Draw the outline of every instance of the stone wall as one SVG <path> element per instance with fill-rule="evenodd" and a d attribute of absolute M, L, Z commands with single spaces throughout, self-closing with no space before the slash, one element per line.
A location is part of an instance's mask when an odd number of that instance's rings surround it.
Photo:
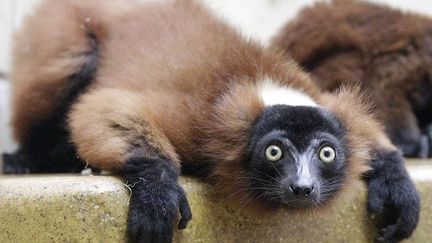
<path fill-rule="evenodd" d="M 121 179 L 107 176 L 32 176 L 30 177 L 0 177 L 0 239 L 4 242 L 124 242 L 125 236 L 129 191 Z M 199 180 L 190 178 L 181 178 L 181 183 L 185 189 L 194 216 L 187 229 L 175 233 L 175 242 L 201 242 L 210 243 L 229 242 L 345 242 L 372 242 L 374 235 L 373 220 L 367 217 L 365 206 L 366 193 L 363 184 L 351 188 L 351 195 L 344 199 L 339 200 L 327 208 L 316 211 L 299 213 L 295 211 L 282 210 L 272 213 L 261 212 L 253 214 L 245 208 L 235 207 L 225 198 L 215 196 L 211 186 Z M 421 194 L 422 200 L 422 211 L 420 223 L 415 233 L 407 242 L 432 242 L 432 190 L 432 161 L 409 161 L 408 168 Z"/>

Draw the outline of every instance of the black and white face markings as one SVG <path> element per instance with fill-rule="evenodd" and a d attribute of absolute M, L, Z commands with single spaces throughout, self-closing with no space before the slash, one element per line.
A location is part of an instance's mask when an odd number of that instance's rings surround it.
<path fill-rule="evenodd" d="M 320 107 L 304 106 L 274 105 L 266 107 L 262 115 L 258 118 L 254 127 L 253 134 L 248 152 L 249 156 L 244 162 L 251 189 L 256 196 L 262 200 L 294 207 L 310 207 L 317 206 L 326 202 L 339 191 L 343 184 L 346 174 L 346 158 L 348 153 L 344 140 L 344 128 L 335 116 Z"/>

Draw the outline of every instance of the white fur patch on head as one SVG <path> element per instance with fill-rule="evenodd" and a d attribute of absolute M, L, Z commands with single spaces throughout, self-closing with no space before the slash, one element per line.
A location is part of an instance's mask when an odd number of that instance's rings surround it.
<path fill-rule="evenodd" d="M 270 79 L 265 79 L 259 91 L 261 97 L 263 101 L 266 106 L 280 105 L 301 106 L 317 106 L 316 102 L 309 96 L 299 90 L 296 90 L 292 88 L 286 87 L 276 84 Z"/>

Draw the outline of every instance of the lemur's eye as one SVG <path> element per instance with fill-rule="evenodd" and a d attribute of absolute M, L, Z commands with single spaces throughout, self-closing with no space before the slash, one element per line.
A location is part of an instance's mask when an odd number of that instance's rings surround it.
<path fill-rule="evenodd" d="M 271 145 L 267 147 L 266 152 L 266 158 L 271 161 L 276 161 L 281 159 L 282 155 L 282 151 L 280 147 L 276 145 Z"/>
<path fill-rule="evenodd" d="M 319 154 L 320 160 L 326 163 L 330 163 L 333 162 L 336 156 L 336 152 L 335 151 L 332 147 L 328 146 L 326 146 L 321 148 Z"/>

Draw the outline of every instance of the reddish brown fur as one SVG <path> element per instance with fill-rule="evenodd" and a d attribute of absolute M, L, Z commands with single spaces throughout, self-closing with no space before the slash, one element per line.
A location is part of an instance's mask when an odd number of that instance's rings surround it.
<path fill-rule="evenodd" d="M 432 87 L 430 79 L 432 62 L 431 48 L 432 44 L 432 19 L 414 14 L 406 13 L 387 7 L 365 2 L 355 1 L 342 1 L 336 0 L 329 3 L 320 3 L 302 10 L 296 19 L 286 25 L 273 41 L 273 45 L 283 49 L 316 77 L 315 81 L 322 88 L 329 91 L 333 91 L 344 85 L 359 84 L 366 93 L 376 109 L 376 117 L 385 124 L 385 129 L 393 140 L 400 142 L 417 142 L 420 138 L 420 134 L 424 121 L 418 121 L 412 109 L 423 109 L 425 114 L 430 113 L 430 108 L 426 107 L 428 97 L 424 94 L 426 85 Z M 432 120 L 432 115 L 423 115 L 428 117 Z"/>
<path fill-rule="evenodd" d="M 35 17 L 25 19 L 22 29 L 16 34 L 15 39 L 11 77 L 13 81 L 13 96 L 12 105 L 13 111 L 12 123 L 14 127 L 14 133 L 16 140 L 20 143 L 24 142 L 31 126 L 53 113 L 64 88 L 66 78 L 77 71 L 86 61 L 80 54 L 88 50 L 86 34 L 89 30 L 101 36 L 105 35 L 103 28 L 99 23 L 106 14 L 114 16 L 126 9 L 128 4 L 114 3 L 110 5 L 98 5 L 95 0 L 87 4 L 85 9 L 81 8 L 82 3 L 78 1 L 51 1 L 35 11 L 34 16 L 42 16 L 35 21 Z M 88 14 L 102 12 L 99 19 L 88 22 Z"/>
<path fill-rule="evenodd" d="M 85 48 L 84 40 L 85 36 L 79 26 L 94 23 L 97 27 L 95 32 L 102 46 L 101 60 L 96 77 L 88 91 L 79 98 L 69 115 L 69 122 L 73 142 L 77 146 L 79 155 L 91 165 L 110 170 L 122 169 L 132 145 L 142 147 L 142 153 L 149 155 L 161 153 L 175 162 L 191 165 L 209 163 L 215 166 L 213 174 L 225 191 L 233 193 L 246 183 L 238 179 L 243 171 L 239 162 L 244 154 L 250 134 L 251 125 L 265 106 L 257 93 L 263 79 L 267 77 L 282 85 L 301 90 L 315 99 L 318 103 L 336 114 L 347 128 L 350 156 L 348 160 L 350 176 L 354 181 L 368 169 L 370 151 L 378 147 L 394 148 L 382 133 L 379 126 L 368 113 L 367 109 L 354 92 L 342 91 L 337 95 L 320 94 L 308 76 L 292 61 L 279 53 L 244 40 L 233 30 L 190 1 L 175 1 L 171 3 L 156 3 L 138 4 L 113 11 L 89 11 L 87 3 L 73 4 L 69 1 L 47 1 L 26 24 L 17 39 L 14 75 L 14 128 L 18 138 L 25 137 L 28 128 L 35 122 L 53 111 L 67 76 L 81 64 L 81 60 L 74 60 L 70 55 Z M 62 37 L 51 37 L 56 41 L 42 42 L 43 35 L 54 35 L 53 26 L 68 27 L 75 31 L 60 32 Z M 28 39 L 38 43 L 28 54 L 20 54 Z M 37 65 L 41 58 L 49 65 L 50 73 L 40 73 L 35 71 L 46 67 Z M 34 20 L 49 13 L 54 14 L 41 24 L 36 25 Z M 33 63 L 29 72 L 24 67 L 28 62 Z M 90 3 L 92 10 L 95 5 L 100 7 L 100 1 Z M 108 4 L 104 2 L 103 7 L 109 9 Z"/>

